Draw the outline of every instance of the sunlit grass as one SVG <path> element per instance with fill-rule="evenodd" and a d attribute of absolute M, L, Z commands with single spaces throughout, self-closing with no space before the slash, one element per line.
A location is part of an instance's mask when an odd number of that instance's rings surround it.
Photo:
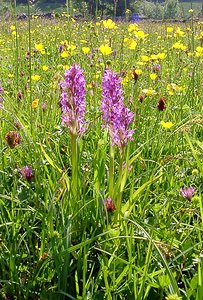
<path fill-rule="evenodd" d="M 53 299 L 166 299 L 175 294 L 177 299 L 201 299 L 203 293 L 202 280 L 202 185 L 203 113 L 202 98 L 203 22 L 193 22 L 191 14 L 191 20 L 183 24 L 153 24 L 146 22 L 135 24 L 115 24 L 111 21 L 106 22 L 76 22 L 72 19 L 57 19 L 49 20 L 33 19 L 30 23 L 30 40 L 28 22 L 2 22 L 0 34 L 1 83 L 0 96 L 0 230 L 0 290 L 2 299 Z M 116 72 L 121 79 L 124 99 L 122 103 L 134 113 L 134 121 L 130 128 L 135 130 L 132 140 L 122 148 L 112 145 L 112 136 L 103 126 L 101 107 L 103 75 L 106 69 Z M 65 71 L 75 63 L 82 68 L 86 84 L 86 130 L 82 136 L 70 134 L 70 130 L 62 125 L 60 101 Z M 191 197 L 186 197 L 179 191 L 184 188 L 194 187 Z M 111 197 L 112 202 L 106 202 Z"/>

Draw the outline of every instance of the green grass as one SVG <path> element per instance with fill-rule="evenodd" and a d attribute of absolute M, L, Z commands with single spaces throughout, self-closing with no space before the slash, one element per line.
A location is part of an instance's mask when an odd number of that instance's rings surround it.
<path fill-rule="evenodd" d="M 176 293 L 176 299 L 200 300 L 203 294 L 202 279 L 202 195 L 203 187 L 202 150 L 203 146 L 202 65 L 203 61 L 202 34 L 202 24 L 191 20 L 184 24 L 153 24 L 141 21 L 138 28 L 123 24 L 112 25 L 111 29 L 105 28 L 103 22 L 75 22 L 71 20 L 49 20 L 33 19 L 25 22 L 16 21 L 2 22 L 0 33 L 1 81 L 0 139 L 0 299 L 87 299 L 109 299 L 163 300 Z M 135 115 L 131 128 L 135 130 L 132 140 L 122 149 L 112 145 L 111 135 L 104 127 L 101 115 L 102 79 L 107 68 L 118 74 L 122 79 L 124 103 Z M 60 101 L 61 97 L 60 83 L 64 78 L 64 71 L 76 63 L 83 69 L 86 82 L 86 131 L 82 136 L 72 135 L 69 128 L 62 126 Z M 191 199 L 184 198 L 179 189 L 184 187 L 194 186 L 195 192 Z M 27 165 L 33 168 L 33 176 L 27 180 L 21 169 Z M 110 213 L 105 207 L 105 201 L 110 195 L 116 209 Z M 11 131 L 21 136 L 11 148 L 8 142 Z M 101 54 L 100 45 L 110 45 L 113 51 L 108 55 Z M 161 98 L 166 108 L 160 111 L 157 106 Z M 89 48 L 89 53 L 84 54 L 84 46 Z M 58 52 L 61 44 L 63 52 Z"/>

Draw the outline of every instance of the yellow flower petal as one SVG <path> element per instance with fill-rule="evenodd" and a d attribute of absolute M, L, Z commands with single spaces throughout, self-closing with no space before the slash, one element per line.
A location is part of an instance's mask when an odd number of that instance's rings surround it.
<path fill-rule="evenodd" d="M 34 109 L 38 107 L 39 99 L 36 99 L 32 101 L 32 108 Z"/>
<path fill-rule="evenodd" d="M 162 120 L 161 123 L 162 126 L 167 129 L 171 128 L 174 124 L 175 123 L 170 122 L 166 122 Z"/>

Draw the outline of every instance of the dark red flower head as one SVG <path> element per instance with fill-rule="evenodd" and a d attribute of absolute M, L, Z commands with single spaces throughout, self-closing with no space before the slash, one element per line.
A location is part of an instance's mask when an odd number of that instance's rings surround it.
<path fill-rule="evenodd" d="M 109 212 L 113 212 L 115 210 L 115 206 L 114 201 L 110 198 L 112 197 L 108 197 L 108 198 L 104 200 L 104 205 L 108 213 Z"/>
<path fill-rule="evenodd" d="M 21 139 L 20 134 L 18 132 L 14 131 L 9 131 L 6 136 L 6 140 L 10 148 L 15 148 L 19 143 L 20 145 Z"/>
<path fill-rule="evenodd" d="M 164 97 L 160 98 L 160 99 L 157 104 L 157 107 L 159 111 L 162 111 L 166 109 L 166 105 L 165 105 L 167 101 L 165 97 Z"/>

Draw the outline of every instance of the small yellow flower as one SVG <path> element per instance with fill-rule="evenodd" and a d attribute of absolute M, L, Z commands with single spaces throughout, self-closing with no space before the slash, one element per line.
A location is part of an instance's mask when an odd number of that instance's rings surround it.
<path fill-rule="evenodd" d="M 38 43 L 40 44 L 35 44 L 35 46 L 36 50 L 40 52 L 41 54 L 45 54 L 45 52 L 44 47 L 42 43 Z"/>
<path fill-rule="evenodd" d="M 109 45 L 108 47 L 108 44 L 104 44 L 106 45 L 101 45 L 99 48 L 100 52 L 104 55 L 108 55 L 112 53 L 112 49 Z"/>
<path fill-rule="evenodd" d="M 194 11 L 195 10 L 191 9 L 187 12 L 189 13 L 193 13 Z"/>
<path fill-rule="evenodd" d="M 198 46 L 197 48 L 196 46 L 196 54 L 195 52 L 196 57 L 198 57 L 203 56 L 203 47 Z"/>
<path fill-rule="evenodd" d="M 172 48 L 177 49 L 179 49 L 183 50 L 183 51 L 187 49 L 187 48 L 184 44 L 180 42 L 177 42 L 173 44 L 172 47 Z"/>
<path fill-rule="evenodd" d="M 10 78 L 14 78 L 14 74 L 9 73 L 8 76 Z"/>
<path fill-rule="evenodd" d="M 32 101 L 32 108 L 34 109 L 38 107 L 39 99 L 36 99 Z"/>
<path fill-rule="evenodd" d="M 135 23 L 131 24 L 128 26 L 128 32 L 132 32 L 138 29 L 138 25 Z"/>
<path fill-rule="evenodd" d="M 142 74 L 142 70 L 140 69 L 135 69 L 134 71 L 138 76 Z"/>
<path fill-rule="evenodd" d="M 150 61 L 150 57 L 146 55 L 142 55 L 141 58 L 143 62 L 149 62 Z"/>
<path fill-rule="evenodd" d="M 152 96 L 156 94 L 156 91 L 150 88 L 148 89 L 143 89 L 142 92 L 144 94 L 147 96 Z"/>
<path fill-rule="evenodd" d="M 171 128 L 174 124 L 175 123 L 170 122 L 166 122 L 162 120 L 161 123 L 162 126 L 167 129 Z"/>
<path fill-rule="evenodd" d="M 146 37 L 150 34 L 145 34 L 144 31 L 140 30 L 136 31 L 134 31 L 134 33 L 137 38 L 141 38 L 141 39 Z"/>
<path fill-rule="evenodd" d="M 103 26 L 108 29 L 112 29 L 117 28 L 116 24 L 110 19 L 106 20 L 103 21 Z"/>
<path fill-rule="evenodd" d="M 181 30 L 180 27 L 178 27 L 175 32 L 174 35 L 174 37 L 181 36 L 179 37 L 183 37 L 185 35 L 184 31 Z"/>
<path fill-rule="evenodd" d="M 135 50 L 137 45 L 136 41 L 132 39 L 124 38 L 124 46 L 125 46 L 132 50 Z"/>
<path fill-rule="evenodd" d="M 88 47 L 82 47 L 82 50 L 84 54 L 88 54 L 90 52 L 90 48 Z"/>
<path fill-rule="evenodd" d="M 41 77 L 40 75 L 32 75 L 31 78 L 33 81 L 39 81 Z"/>
<path fill-rule="evenodd" d="M 65 58 L 69 57 L 69 55 L 68 51 L 63 51 L 61 54 L 62 59 L 63 58 Z"/>
<path fill-rule="evenodd" d="M 158 52 L 157 57 L 159 60 L 163 60 L 166 56 L 166 54 L 162 52 L 163 53 L 159 53 Z"/>
<path fill-rule="evenodd" d="M 48 71 L 49 67 L 45 65 L 43 66 L 42 67 L 43 71 Z"/>
<path fill-rule="evenodd" d="M 157 74 L 156 73 L 152 73 L 151 75 L 150 73 L 150 79 L 152 80 L 156 80 L 157 78 Z"/>
<path fill-rule="evenodd" d="M 10 28 L 11 30 L 15 30 L 17 28 L 13 25 L 11 25 Z"/>
<path fill-rule="evenodd" d="M 174 29 L 172 28 L 174 27 L 167 27 L 167 30 L 166 28 L 167 33 L 172 33 Z"/>

